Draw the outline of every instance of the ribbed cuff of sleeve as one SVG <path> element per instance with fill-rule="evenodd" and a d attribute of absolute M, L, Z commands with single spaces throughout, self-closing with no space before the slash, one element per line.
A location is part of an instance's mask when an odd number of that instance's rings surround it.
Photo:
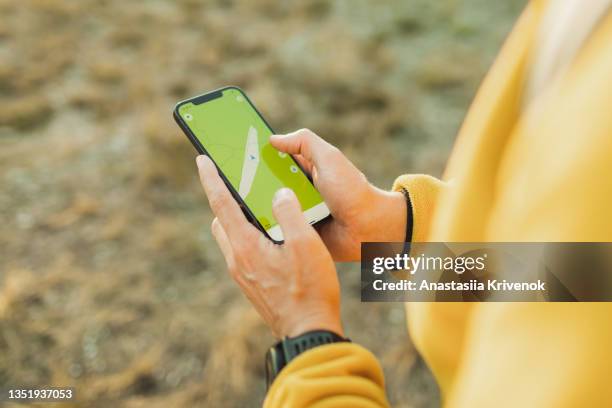
<path fill-rule="evenodd" d="M 421 174 L 413 174 L 411 175 L 403 175 L 397 178 L 393 185 L 393 191 L 400 191 L 404 189 L 409 193 L 412 210 L 412 242 L 427 242 L 429 229 L 439 194 L 446 184 L 432 176 Z"/>

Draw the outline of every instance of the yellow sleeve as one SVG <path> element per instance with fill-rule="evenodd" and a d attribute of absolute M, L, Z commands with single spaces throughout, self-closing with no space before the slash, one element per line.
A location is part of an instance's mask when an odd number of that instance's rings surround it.
<path fill-rule="evenodd" d="M 398 177 L 393 184 L 393 190 L 397 191 L 404 189 L 408 191 L 410 197 L 412 208 L 412 217 L 413 225 L 412 242 L 427 242 L 429 228 L 433 215 L 435 204 L 441 191 L 444 187 L 445 183 L 431 176 L 422 174 L 410 174 Z"/>
<path fill-rule="evenodd" d="M 306 407 L 329 408 L 340 407 L 371 408 L 388 407 L 384 386 L 384 376 L 379 363 L 373 354 L 361 346 L 351 343 L 337 343 L 314 348 L 300 355 L 288 364 L 280 373 L 273 383 L 266 397 L 264 404 L 264 408 L 290 407 L 295 408 Z"/>
<path fill-rule="evenodd" d="M 571 242 L 612 241 L 612 116 L 609 111 L 612 104 L 609 82 L 612 71 L 612 15 L 600 31 L 595 35 L 563 83 L 540 101 L 538 108 L 526 121 L 508 158 L 508 176 L 500 188 L 494 223 L 491 227 L 491 235 L 501 240 L 516 241 L 566 241 Z M 516 303 L 478 304 L 473 313 L 456 381 L 447 401 L 449 407 L 541 407 L 545 408 L 612 407 L 612 303 L 586 303 Z"/>

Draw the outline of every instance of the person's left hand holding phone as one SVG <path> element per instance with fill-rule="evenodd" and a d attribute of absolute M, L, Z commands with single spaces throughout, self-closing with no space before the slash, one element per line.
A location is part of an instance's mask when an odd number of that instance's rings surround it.
<path fill-rule="evenodd" d="M 246 219 L 238 204 L 220 177 L 214 163 L 207 157 L 202 154 L 196 158 L 200 179 L 215 217 L 212 226 L 212 232 L 225 258 L 229 273 L 277 337 L 293 337 L 311 330 L 328 330 L 344 336 L 340 315 L 340 297 L 339 284 L 333 259 L 316 231 L 305 219 L 296 196 L 290 189 L 283 188 L 278 191 L 273 200 L 273 212 L 284 234 L 284 243 L 280 245 L 274 243 Z"/>

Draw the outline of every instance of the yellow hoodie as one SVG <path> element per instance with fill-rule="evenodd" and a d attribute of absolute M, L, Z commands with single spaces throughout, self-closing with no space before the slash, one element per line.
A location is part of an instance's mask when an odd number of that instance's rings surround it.
<path fill-rule="evenodd" d="M 612 241 L 612 17 L 609 13 L 599 24 L 562 75 L 525 106 L 523 93 L 533 45 L 543 12 L 543 2 L 530 3 L 516 25 L 481 87 L 459 135 L 442 182 L 426 175 L 406 175 L 397 179 L 393 188 L 406 188 L 412 197 L 414 222 L 413 241 L 553 241 Z M 445 407 L 612 407 L 612 305 L 605 303 L 411 303 L 406 305 L 409 331 L 413 341 L 438 380 Z M 387 407 L 382 370 L 375 356 L 359 345 L 342 343 L 318 347 L 302 354 L 284 368 L 273 384 L 264 403 L 265 407 Z"/>

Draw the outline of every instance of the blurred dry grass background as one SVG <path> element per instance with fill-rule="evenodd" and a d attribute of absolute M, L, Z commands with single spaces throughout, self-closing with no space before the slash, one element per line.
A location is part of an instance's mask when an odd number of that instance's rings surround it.
<path fill-rule="evenodd" d="M 396 175 L 411 171 L 439 174 L 467 105 L 502 40 L 526 1 L 422 0 L 372 2 L 359 0 L 307 1 L 156 0 L 133 2 L 114 0 L 0 0 L 0 384 L 69 385 L 77 387 L 78 401 L 64 406 L 95 407 L 255 407 L 263 401 L 263 354 L 273 339 L 226 275 L 221 258 L 208 230 L 211 216 L 196 178 L 193 149 L 171 120 L 171 109 L 177 100 L 227 84 L 242 86 L 278 132 L 308 126 L 341 148 L 377 184 L 388 187 Z M 343 314 L 349 336 L 378 354 L 386 370 L 389 398 L 396 406 L 425 407 L 438 405 L 437 391 L 428 371 L 408 341 L 402 305 L 359 303 L 359 268 L 342 264 Z"/>

